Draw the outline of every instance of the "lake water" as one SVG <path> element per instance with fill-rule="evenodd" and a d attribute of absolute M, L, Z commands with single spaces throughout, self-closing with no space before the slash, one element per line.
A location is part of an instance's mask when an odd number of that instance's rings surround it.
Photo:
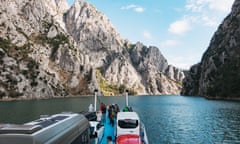
<path fill-rule="evenodd" d="M 129 99 L 129 103 L 139 115 L 144 123 L 146 128 L 150 144 L 182 143 L 184 144 L 207 143 L 240 143 L 240 102 L 226 101 L 212 101 L 197 97 L 169 96 L 131 96 Z M 93 97 L 83 97 L 79 98 L 70 98 L 58 99 L 42 100 L 22 101 L 0 102 L 0 123 L 22 123 L 37 119 L 38 119 L 40 115 L 47 114 L 53 114 L 65 111 L 71 111 L 75 112 L 86 111 L 89 104 L 93 102 Z M 123 97 L 98 97 L 98 103 L 103 102 L 106 104 L 117 103 L 121 106 L 124 106 L 125 98 Z"/>

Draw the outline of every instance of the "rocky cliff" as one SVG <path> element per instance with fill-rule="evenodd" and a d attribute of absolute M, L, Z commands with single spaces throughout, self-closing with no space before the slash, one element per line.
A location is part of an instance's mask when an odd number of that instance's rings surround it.
<path fill-rule="evenodd" d="M 146 92 L 150 94 L 177 94 L 179 89 L 181 89 L 181 83 L 184 77 L 184 75 L 182 71 L 170 65 L 168 65 L 167 61 L 161 53 L 157 47 L 152 47 L 154 46 L 147 47 L 143 45 L 144 44 L 138 42 L 134 45 L 130 45 L 129 50 L 130 55 L 132 63 L 135 68 L 139 73 L 142 77 L 142 82 L 146 88 Z"/>
<path fill-rule="evenodd" d="M 206 52 L 204 54 L 200 63 L 200 64 L 193 66 L 190 71 L 183 83 L 183 88 L 182 95 L 198 95 L 212 97 L 216 97 L 233 98 L 240 97 L 240 91 L 239 87 L 240 83 L 240 38 L 240 0 L 236 0 L 233 5 L 231 13 L 227 16 L 218 29 L 215 33 Z"/>
<path fill-rule="evenodd" d="M 27 0 L 13 0 L 9 1 L 1 1 L 0 12 L 0 98 L 12 97 L 31 98 L 77 95 L 83 95 L 92 94 L 93 89 L 98 88 L 105 95 L 118 94 L 123 93 L 124 89 L 129 88 L 132 94 L 176 94 L 180 92 L 181 86 L 181 81 L 184 76 L 181 70 L 167 64 L 167 61 L 156 47 L 147 47 L 139 43 L 133 44 L 121 38 L 107 17 L 90 4 L 83 1 L 76 1 L 74 5 L 69 7 L 65 0 L 39 0 L 35 1 Z"/>

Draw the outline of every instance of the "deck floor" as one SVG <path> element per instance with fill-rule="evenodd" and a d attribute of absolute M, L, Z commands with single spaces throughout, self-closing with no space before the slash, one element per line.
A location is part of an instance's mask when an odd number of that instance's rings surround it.
<path fill-rule="evenodd" d="M 114 120 L 114 125 L 113 127 L 110 123 L 110 120 L 108 116 L 108 114 L 106 114 L 106 117 L 104 125 L 104 134 L 102 140 L 101 139 L 100 144 L 107 144 L 107 137 L 110 136 L 111 136 L 113 140 L 113 144 L 115 144 L 115 136 L 114 136 L 116 125 L 116 120 Z"/>

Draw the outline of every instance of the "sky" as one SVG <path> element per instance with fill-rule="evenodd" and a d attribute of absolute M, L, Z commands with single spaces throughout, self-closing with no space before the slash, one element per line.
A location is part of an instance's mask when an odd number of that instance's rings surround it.
<path fill-rule="evenodd" d="M 131 43 L 141 42 L 145 45 L 150 46 L 155 46 L 159 48 L 161 52 L 170 64 L 182 69 L 188 69 L 193 65 L 201 61 L 201 57 L 208 47 L 214 33 L 223 20 L 230 12 L 234 0 L 84 0 L 92 4 L 101 12 L 107 16 L 123 39 L 128 39 Z M 74 3 L 74 0 L 67 0 L 70 6 Z"/>

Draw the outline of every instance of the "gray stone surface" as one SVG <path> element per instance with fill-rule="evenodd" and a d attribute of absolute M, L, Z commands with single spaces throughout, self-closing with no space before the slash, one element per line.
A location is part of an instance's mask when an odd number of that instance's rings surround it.
<path fill-rule="evenodd" d="M 181 82 L 184 76 L 181 70 L 168 65 L 167 61 L 156 47 L 147 47 L 140 43 L 134 44 L 122 39 L 113 26 L 108 18 L 89 3 L 82 1 L 76 1 L 74 5 L 70 7 L 67 4 L 66 0 L 38 0 L 34 1 L 26 0 L 12 0 L 10 1 L 2 1 L 0 7 L 0 97 L 44 98 L 49 97 L 73 95 L 87 95 L 92 94 L 94 89 L 100 87 L 96 72 L 99 70 L 107 83 L 117 85 L 123 85 L 127 88 L 133 89 L 138 94 L 179 94 L 181 87 Z"/>

